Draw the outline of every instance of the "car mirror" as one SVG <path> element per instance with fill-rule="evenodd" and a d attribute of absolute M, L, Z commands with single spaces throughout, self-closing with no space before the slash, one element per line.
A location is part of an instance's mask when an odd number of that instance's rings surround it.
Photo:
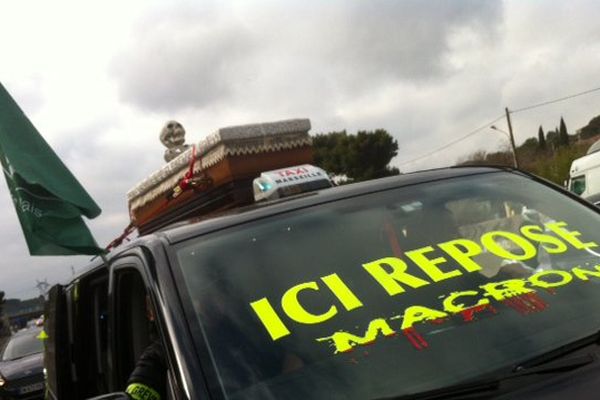
<path fill-rule="evenodd" d="M 113 392 L 115 393 L 111 393 L 98 396 L 91 398 L 86 399 L 88 400 L 130 400 L 131 398 L 124 392 Z"/>

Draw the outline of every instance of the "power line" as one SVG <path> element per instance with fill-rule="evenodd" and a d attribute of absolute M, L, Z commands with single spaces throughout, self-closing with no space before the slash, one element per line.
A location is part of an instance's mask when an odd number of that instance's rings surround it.
<path fill-rule="evenodd" d="M 502 115 L 494 120 L 484 125 L 449 143 L 423 155 L 405 162 L 398 164 L 398 166 L 406 165 L 420 160 L 426 158 L 459 142 L 489 127 L 496 122 L 497 122 L 506 116 Z M 591 89 L 556 99 L 546 101 L 528 106 L 508 111 L 513 114 L 529 110 L 560 102 L 595 92 L 600 91 L 600 87 Z"/>
<path fill-rule="evenodd" d="M 504 113 L 495 119 L 483 125 L 478 128 L 471 131 L 463 136 L 436 149 L 430 152 L 405 162 L 398 164 L 399 167 L 405 165 L 415 162 L 428 157 L 438 152 L 456 144 L 465 139 L 478 133 L 483 130 L 489 128 L 493 124 L 505 118 Z"/>
<path fill-rule="evenodd" d="M 556 103 L 567 100 L 584 95 L 598 91 L 600 91 L 600 87 L 588 90 L 578 93 L 563 97 L 555 99 L 528 106 L 513 110 L 509 110 L 512 114 L 521 112 L 544 106 L 551 104 Z"/>

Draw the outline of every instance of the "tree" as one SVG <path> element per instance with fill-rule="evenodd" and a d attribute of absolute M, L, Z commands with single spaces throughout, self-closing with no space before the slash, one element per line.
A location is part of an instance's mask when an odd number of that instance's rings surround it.
<path fill-rule="evenodd" d="M 513 166 L 513 161 L 512 154 L 510 148 L 507 148 L 506 150 L 490 153 L 485 152 L 487 151 L 481 150 L 477 151 L 464 158 L 456 164 L 458 165 L 492 165 L 496 166 L 501 165 Z"/>
<path fill-rule="evenodd" d="M 344 175 L 345 161 L 345 154 L 347 151 L 349 139 L 345 130 L 338 132 L 332 132 L 328 134 L 317 134 L 313 139 L 314 159 L 316 164 L 328 172 L 340 175 Z"/>
<path fill-rule="evenodd" d="M 526 140 L 519 146 L 516 149 L 520 161 L 520 168 L 527 162 L 525 161 L 536 157 L 539 150 L 539 143 L 537 137 L 531 137 Z M 514 161 L 509 164 L 510 165 L 514 165 Z"/>
<path fill-rule="evenodd" d="M 553 150 L 556 150 L 559 146 L 559 135 L 558 130 L 556 131 L 548 131 L 546 134 L 546 140 L 547 146 Z"/>
<path fill-rule="evenodd" d="M 345 131 L 333 132 L 326 134 L 319 134 L 313 137 L 313 146 L 315 153 L 315 164 L 333 174 L 345 176 L 354 181 L 361 181 L 399 174 L 400 170 L 387 164 L 397 155 L 398 145 L 397 141 L 384 129 L 378 129 L 374 131 L 360 131 L 355 135 L 349 134 Z"/>
<path fill-rule="evenodd" d="M 538 148 L 539 148 L 539 144 L 538 140 L 534 137 L 531 137 L 527 139 L 526 140 L 523 144 L 518 147 L 518 150 L 529 151 L 533 151 Z"/>
<path fill-rule="evenodd" d="M 545 150 L 546 148 L 546 141 L 543 129 L 541 125 L 540 126 L 538 132 L 538 148 L 541 150 Z"/>
<path fill-rule="evenodd" d="M 565 123 L 563 117 L 561 117 L 560 123 L 559 138 L 559 142 L 561 146 L 568 146 L 569 144 L 569 137 Z"/>
<path fill-rule="evenodd" d="M 580 138 L 582 139 L 586 139 L 594 136 L 600 134 L 600 115 L 599 115 L 590 120 L 588 124 L 580 130 Z"/>

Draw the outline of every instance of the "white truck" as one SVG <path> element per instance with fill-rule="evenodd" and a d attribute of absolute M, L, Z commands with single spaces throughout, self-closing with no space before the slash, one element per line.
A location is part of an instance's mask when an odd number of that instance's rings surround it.
<path fill-rule="evenodd" d="M 586 155 L 573 161 L 570 170 L 569 182 L 568 187 L 570 191 L 575 193 L 595 204 L 600 206 L 600 139 L 589 148 Z"/>

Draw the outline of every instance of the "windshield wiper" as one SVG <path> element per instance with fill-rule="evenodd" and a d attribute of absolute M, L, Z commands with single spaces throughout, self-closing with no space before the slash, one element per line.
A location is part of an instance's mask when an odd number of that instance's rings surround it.
<path fill-rule="evenodd" d="M 489 395 L 497 391 L 503 383 L 513 379 L 529 375 L 535 375 L 568 372 L 592 363 L 598 360 L 597 352 L 589 352 L 570 357 L 562 357 L 592 344 L 598 345 L 600 334 L 596 333 L 538 356 L 519 365 L 506 374 L 485 379 L 462 383 L 428 391 L 409 395 L 402 395 L 398 397 L 391 397 L 377 400 L 406 400 L 410 399 L 417 400 L 449 398 L 465 398 L 463 396 L 485 396 L 487 391 Z"/>
<path fill-rule="evenodd" d="M 462 399 L 472 396 L 479 398 L 487 394 L 491 395 L 499 389 L 503 383 L 516 378 L 530 375 L 565 372 L 573 370 L 589 364 L 597 360 L 597 357 L 593 353 L 588 353 L 583 355 L 571 358 L 555 360 L 542 365 L 512 372 L 499 378 L 492 378 L 450 386 L 430 391 L 396 397 L 391 397 L 377 400 L 425 400 L 461 398 Z"/>
<path fill-rule="evenodd" d="M 600 331 L 593 334 L 559 347 L 535 357 L 516 366 L 513 371 L 518 372 L 524 370 L 530 370 L 534 367 L 547 365 L 560 358 L 566 355 L 571 354 L 582 348 L 592 345 L 600 345 Z"/>
<path fill-rule="evenodd" d="M 573 357 L 555 359 L 550 361 L 530 367 L 517 367 L 514 372 L 503 378 L 511 378 L 528 375 L 568 371 L 578 368 L 596 361 L 598 358 L 595 353 L 587 353 Z"/>

